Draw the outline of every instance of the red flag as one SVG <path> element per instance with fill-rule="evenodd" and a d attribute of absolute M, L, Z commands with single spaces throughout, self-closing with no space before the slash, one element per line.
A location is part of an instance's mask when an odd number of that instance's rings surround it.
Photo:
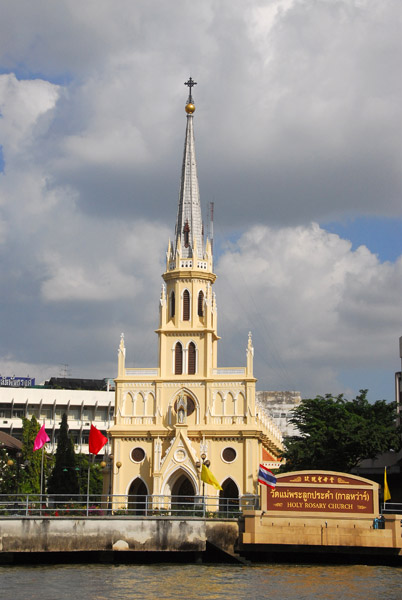
<path fill-rule="evenodd" d="M 108 441 L 108 440 L 96 427 L 91 424 L 91 427 L 89 437 L 89 452 L 95 455 L 97 455 L 99 452 Z"/>

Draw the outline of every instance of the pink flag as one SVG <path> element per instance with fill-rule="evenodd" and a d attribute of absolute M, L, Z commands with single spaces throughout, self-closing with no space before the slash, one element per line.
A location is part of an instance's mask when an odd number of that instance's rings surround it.
<path fill-rule="evenodd" d="M 50 439 L 47 434 L 45 430 L 45 425 L 43 424 L 38 433 L 35 439 L 34 444 L 33 450 L 35 451 L 41 449 L 44 445 L 45 443 L 50 441 Z"/>

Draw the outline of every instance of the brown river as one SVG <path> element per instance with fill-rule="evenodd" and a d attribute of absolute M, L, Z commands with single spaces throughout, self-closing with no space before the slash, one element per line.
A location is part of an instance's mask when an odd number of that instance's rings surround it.
<path fill-rule="evenodd" d="M 264 599 L 281 600 L 298 600 L 305 599 L 338 600 L 360 599 L 365 600 L 402 600 L 402 568 L 383 566 L 361 566 L 286 565 L 262 564 L 249 566 L 227 565 L 177 565 L 165 564 L 112 566 L 114 565 L 94 565 L 36 566 L 0 566 L 0 600 L 7 600 L 219 600 L 260 600 Z"/>

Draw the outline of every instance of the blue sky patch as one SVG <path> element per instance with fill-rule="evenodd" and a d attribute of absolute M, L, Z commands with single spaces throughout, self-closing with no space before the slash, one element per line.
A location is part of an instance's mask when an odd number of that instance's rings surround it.
<path fill-rule="evenodd" d="M 365 245 L 372 253 L 377 254 L 381 261 L 389 261 L 394 262 L 402 253 L 402 219 L 395 218 L 373 217 L 360 217 L 349 221 L 343 222 L 335 222 L 320 224 L 323 228 L 332 233 L 337 233 L 341 238 L 351 240 L 353 251 L 361 245 Z"/>
<path fill-rule="evenodd" d="M 32 72 L 22 65 L 19 65 L 12 69 L 5 69 L 0 67 L 0 74 L 8 74 L 13 73 L 18 80 L 33 80 L 40 79 L 56 85 L 60 85 L 65 86 L 69 84 L 73 79 L 71 73 L 61 73 L 53 75 L 45 74 L 41 72 Z"/>

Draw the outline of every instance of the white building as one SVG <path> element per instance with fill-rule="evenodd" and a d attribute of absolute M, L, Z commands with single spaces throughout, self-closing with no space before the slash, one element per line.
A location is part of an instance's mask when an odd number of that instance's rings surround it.
<path fill-rule="evenodd" d="M 0 387 L 0 430 L 19 439 L 22 437 L 22 417 L 31 418 L 33 414 L 41 424 L 45 423 L 45 428 L 51 440 L 48 446 L 49 451 L 55 451 L 57 444 L 58 431 L 63 413 L 67 413 L 69 430 L 74 440 L 76 452 L 88 453 L 88 436 L 91 423 L 104 433 L 110 428 L 114 421 L 114 405 L 115 395 L 113 391 L 78 390 L 31 388 Z M 297 434 L 297 430 L 289 422 L 292 410 L 301 403 L 300 392 L 256 391 L 256 402 L 260 409 L 261 414 L 269 415 L 284 436 Z M 108 444 L 104 449 L 109 452 Z"/>
<path fill-rule="evenodd" d="M 58 433 L 63 413 L 67 414 L 69 429 L 75 444 L 75 451 L 81 453 L 88 453 L 88 439 L 91 422 L 103 433 L 113 424 L 114 402 L 115 391 L 74 390 L 60 389 L 0 387 L 0 430 L 19 439 L 22 435 L 22 417 L 30 418 L 34 415 L 41 424 L 45 424 L 46 432 L 52 441 L 46 445 L 49 451 L 55 451 L 57 445 Z M 105 445 L 105 452 L 109 451 L 109 445 Z"/>
<path fill-rule="evenodd" d="M 296 427 L 289 422 L 292 416 L 292 410 L 299 406 L 302 400 L 300 392 L 294 391 L 256 391 L 256 402 L 268 414 L 275 424 L 280 430 L 283 436 L 287 436 L 298 435 L 298 431 Z"/>

